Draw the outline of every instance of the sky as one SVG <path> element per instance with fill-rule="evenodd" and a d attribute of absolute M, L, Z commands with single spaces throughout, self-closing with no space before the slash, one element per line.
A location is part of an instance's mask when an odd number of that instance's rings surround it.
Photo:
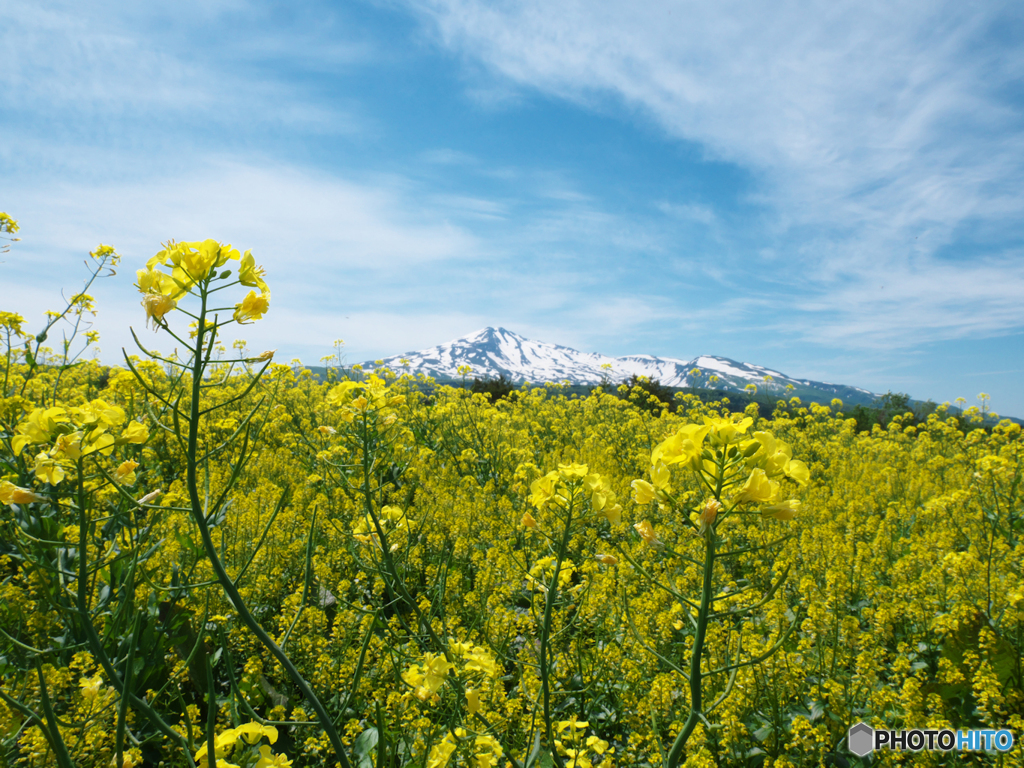
<path fill-rule="evenodd" d="M 23 313 L 32 329 L 86 278 L 85 258 L 101 243 L 114 245 L 123 258 L 117 274 L 94 285 L 102 361 L 115 364 L 132 344 L 130 325 L 159 350 L 174 344 L 146 329 L 133 274 L 168 240 L 215 239 L 253 252 L 272 289 L 271 309 L 262 321 L 236 330 L 254 352 L 277 348 L 277 360 L 317 364 L 340 338 L 349 363 L 431 347 L 491 324 L 534 339 L 610 355 L 722 356 L 808 378 L 944 402 L 988 392 L 995 412 L 1024 418 L 1024 46 L 1024 5 L 1008 2 L 621 2 L 606 0 L 360 0 L 296 3 L 182 0 L 176 3 L 0 1 L 0 209 L 19 220 L 21 240 L 0 258 L 1 309 Z"/>

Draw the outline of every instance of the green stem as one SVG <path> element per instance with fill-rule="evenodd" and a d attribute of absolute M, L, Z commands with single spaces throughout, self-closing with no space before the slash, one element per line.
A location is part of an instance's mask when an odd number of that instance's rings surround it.
<path fill-rule="evenodd" d="M 571 499 L 566 509 L 567 515 L 562 537 L 557 550 L 554 573 L 547 591 L 541 635 L 540 652 L 540 667 L 546 736 L 554 763 L 559 768 L 565 767 L 555 747 L 551 715 L 548 653 L 551 630 L 552 611 L 557 597 L 559 577 L 562 563 L 571 535 L 572 513 L 572 504 Z"/>
<path fill-rule="evenodd" d="M 690 676 L 691 710 L 683 728 L 674 742 L 668 757 L 668 768 L 677 768 L 688 740 L 703 714 L 701 662 L 712 603 L 714 562 L 716 557 L 716 533 L 712 525 L 705 533 L 705 553 L 701 600 L 698 612 L 694 643 L 690 666 Z M 724 483 L 725 468 L 727 461 L 726 451 L 720 450 L 718 457 L 714 498 L 720 502 Z"/>
<path fill-rule="evenodd" d="M 708 623 L 713 591 L 713 570 L 715 558 L 715 533 L 709 530 L 706 540 L 706 545 L 701 602 L 697 619 L 697 627 L 694 639 L 694 644 L 690 667 L 690 678 L 691 710 L 687 720 L 672 746 L 668 758 L 668 768 L 674 768 L 678 766 L 686 744 L 702 714 L 702 694 L 701 661 Z"/>
<path fill-rule="evenodd" d="M 187 452 L 187 486 L 192 507 L 192 516 L 199 530 L 207 556 L 222 588 L 237 612 L 240 619 L 279 662 L 315 712 L 343 768 L 351 768 L 341 738 L 324 706 L 289 658 L 252 616 L 234 583 L 228 574 L 217 552 L 203 509 L 203 505 L 199 495 L 196 461 L 200 423 L 200 400 L 203 370 L 209 359 L 203 359 L 205 332 L 207 295 L 205 284 L 202 288 L 202 307 L 199 315 L 193 361 L 192 396 L 190 407 Z"/>
<path fill-rule="evenodd" d="M 59 729 L 58 722 L 50 702 L 42 666 L 37 666 L 40 689 L 40 702 L 43 709 L 45 722 L 44 732 L 55 754 L 56 760 L 60 768 L 73 768 L 74 764 L 71 758 Z"/>
<path fill-rule="evenodd" d="M 184 739 L 168 725 L 164 719 L 143 699 L 131 692 L 121 679 L 107 654 L 104 646 L 93 624 L 88 599 L 88 535 L 90 526 L 88 518 L 87 499 L 84 483 L 84 459 L 80 458 L 77 463 L 77 474 L 78 478 L 77 499 L 79 514 L 79 529 L 77 590 L 76 601 L 78 617 L 90 648 L 109 679 L 111 684 L 120 696 L 127 696 L 133 707 L 142 713 L 163 733 L 185 751 L 186 760 L 190 768 L 195 768 L 195 763 Z"/>

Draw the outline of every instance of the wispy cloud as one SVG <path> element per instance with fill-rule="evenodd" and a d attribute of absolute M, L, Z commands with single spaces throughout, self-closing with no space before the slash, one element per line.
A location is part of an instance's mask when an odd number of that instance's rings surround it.
<path fill-rule="evenodd" d="M 36 247 L 60 254 L 117 235 L 119 248 L 135 256 L 146 254 L 166 238 L 185 240 L 208 236 L 241 244 L 256 243 L 270 270 L 308 282 L 317 270 L 337 275 L 353 269 L 367 272 L 392 270 L 408 265 L 471 255 L 475 241 L 467 231 L 444 221 L 445 217 L 408 198 L 399 184 L 356 182 L 283 165 L 256 166 L 224 159 L 210 159 L 190 173 L 165 177 L 158 182 L 64 183 L 21 190 L 24 223 L 29 228 L 35 219 L 48 224 L 33 233 Z"/>
<path fill-rule="evenodd" d="M 375 55 L 371 45 L 342 37 L 327 18 L 321 25 L 275 25 L 272 30 L 262 23 L 264 12 L 244 2 L 181 3 L 171 12 L 145 3 L 128 9 L 120 3 L 13 2 L 5 4 L 4 24 L 0 31 L 0 89 L 4 107 L 5 159 L 9 168 L 46 159 L 44 141 L 39 154 L 26 154 L 43 136 L 68 148 L 75 143 L 88 145 L 126 133 L 132 137 L 127 147 L 120 139 L 117 147 L 121 155 L 160 147 L 168 138 L 188 131 L 201 142 L 217 131 L 227 136 L 246 136 L 258 129 L 344 134 L 366 129 L 368 121 L 352 100 L 336 99 L 326 102 L 307 83 L 310 74 L 325 71 L 336 74 L 363 65 Z M 223 33 L 226 22 L 234 34 Z"/>
<path fill-rule="evenodd" d="M 1024 198 L 1015 182 L 1024 170 L 1021 105 L 1007 96 L 1024 68 L 1024 52 L 1009 39 L 992 36 L 993 28 L 1020 16 L 1011 4 L 965 5 L 953 3 L 852 3 L 712 4 L 583 2 L 494 4 L 470 0 L 424 0 L 410 3 L 443 45 L 500 76 L 499 80 L 600 109 L 610 99 L 639 110 L 677 138 L 700 143 L 709 157 L 750 168 L 759 186 L 749 199 L 774 213 L 760 233 L 788 252 L 782 267 L 838 318 L 824 332 L 814 329 L 807 338 L 844 343 L 872 335 L 874 343 L 906 345 L 967 332 L 997 333 L 1020 325 L 1024 318 L 1009 305 L 1008 293 L 989 281 L 1010 269 L 1009 286 L 1017 286 L 1016 253 L 994 253 L 981 264 L 969 260 L 972 232 L 988 229 L 1020 238 Z M 971 316 L 947 314 L 953 289 L 990 283 L 993 291 L 970 291 Z M 686 202 L 675 208 L 663 202 L 665 214 L 711 223 L 713 213 Z M 887 280 L 901 284 L 912 276 L 920 289 L 892 290 L 869 299 L 868 286 Z M 878 315 L 921 318 L 898 326 L 870 320 Z M 959 257 L 957 270 L 944 268 L 950 249 Z M 854 297 L 846 286 L 850 280 L 866 287 Z"/>

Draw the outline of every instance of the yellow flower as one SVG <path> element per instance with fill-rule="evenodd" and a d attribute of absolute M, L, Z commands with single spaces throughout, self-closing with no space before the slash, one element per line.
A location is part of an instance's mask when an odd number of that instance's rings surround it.
<path fill-rule="evenodd" d="M 269 298 L 267 294 L 261 294 L 257 295 L 254 291 L 250 291 L 240 304 L 237 304 L 233 317 L 239 324 L 246 324 L 260 319 L 269 310 Z"/>
<path fill-rule="evenodd" d="M 704 416 L 705 426 L 711 429 L 710 435 L 712 444 L 721 445 L 737 442 L 739 435 L 745 434 L 747 430 L 753 423 L 753 419 L 748 416 L 736 422 L 731 418 L 712 418 Z"/>
<path fill-rule="evenodd" d="M 241 736 L 249 744 L 254 744 L 260 740 L 265 735 L 271 744 L 277 743 L 278 735 L 278 731 L 275 727 L 263 725 L 255 722 L 251 722 L 246 724 L 241 725 L 234 729 L 237 736 Z"/>
<path fill-rule="evenodd" d="M 641 505 L 649 503 L 655 499 L 655 489 L 653 485 L 645 480 L 638 479 L 632 481 L 631 486 L 634 489 L 633 498 L 636 503 Z"/>
<path fill-rule="evenodd" d="M 83 434 L 81 431 L 68 434 L 61 434 L 57 435 L 54 445 L 50 452 L 51 457 L 57 459 L 66 459 L 72 461 L 76 461 L 82 456 L 81 445 Z"/>
<path fill-rule="evenodd" d="M 528 500 L 538 509 L 542 509 L 550 498 L 554 496 L 558 477 L 557 473 L 548 473 L 548 474 L 536 480 L 531 483 L 531 495 Z"/>
<path fill-rule="evenodd" d="M 528 511 L 523 514 L 521 521 L 521 525 L 525 527 L 533 529 L 537 529 L 538 523 Z"/>
<path fill-rule="evenodd" d="M 665 492 L 670 492 L 670 473 L 668 468 L 663 462 L 659 461 L 653 464 L 650 470 L 653 485 L 657 490 Z"/>
<path fill-rule="evenodd" d="M 14 454 L 18 456 L 27 445 L 48 442 L 60 423 L 68 422 L 68 415 L 64 408 L 57 407 L 47 409 L 37 408 L 18 424 L 15 435 L 12 439 L 12 446 Z"/>
<path fill-rule="evenodd" d="M 432 747 L 426 764 L 426 768 L 445 768 L 450 761 L 452 755 L 455 751 L 456 745 L 451 733 L 448 733 L 442 741 Z"/>
<path fill-rule="evenodd" d="M 503 755 L 503 749 L 495 738 L 487 734 L 476 735 L 474 749 L 475 753 L 474 768 L 494 768 L 498 763 L 499 758 Z"/>
<path fill-rule="evenodd" d="M 241 260 L 238 275 L 241 284 L 250 287 L 258 287 L 261 291 L 269 297 L 270 293 L 269 289 L 263 278 L 265 271 L 262 266 L 257 266 L 250 251 L 247 250 Z"/>
<path fill-rule="evenodd" d="M 220 758 L 230 755 L 236 745 L 239 735 L 236 729 L 229 729 L 216 736 L 215 739 L 214 748 L 217 768 L 238 768 Z M 194 757 L 197 764 L 202 768 L 207 768 L 208 764 L 208 746 L 205 742 L 198 750 Z"/>
<path fill-rule="evenodd" d="M 809 470 L 804 462 L 797 460 L 791 460 L 786 464 L 785 471 L 786 475 L 801 485 L 807 485 L 810 478 Z"/>
<path fill-rule="evenodd" d="M 701 426 L 694 424 L 686 424 L 674 434 L 656 447 L 652 452 L 651 457 L 652 465 L 656 465 L 660 461 L 666 465 L 679 464 L 696 467 L 695 463 L 699 460 L 703 443 L 708 434 L 712 431 L 712 423 Z"/>
<path fill-rule="evenodd" d="M 621 523 L 621 516 L 622 508 L 620 504 L 617 503 L 607 506 L 602 510 L 610 525 L 617 525 Z"/>
<path fill-rule="evenodd" d="M 577 730 L 583 730 L 590 726 L 588 721 L 579 721 L 576 715 L 572 715 L 569 720 L 561 721 L 556 721 L 554 724 L 556 732 L 561 734 L 564 731 L 570 730 L 570 735 Z"/>
<path fill-rule="evenodd" d="M 482 647 L 478 646 L 474 646 L 471 652 L 466 655 L 465 671 L 470 672 L 480 672 L 489 677 L 496 677 L 498 670 L 495 659 Z"/>
<path fill-rule="evenodd" d="M 102 677 L 99 674 L 91 678 L 81 678 L 79 684 L 82 696 L 89 701 L 95 701 L 99 695 L 100 690 L 103 685 Z"/>
<path fill-rule="evenodd" d="M 19 314 L 11 312 L 0 311 L 0 328 L 4 328 L 8 330 L 12 336 L 25 337 L 26 335 L 23 329 L 23 325 L 25 322 L 25 318 Z M 4 215 L 0 213 L 0 218 Z M 1 232 L 3 227 L 0 227 Z"/>
<path fill-rule="evenodd" d="M 149 432 L 146 426 L 136 421 L 131 421 L 126 429 L 122 432 L 121 437 L 122 441 L 132 444 L 140 444 L 145 443 L 149 436 Z"/>
<path fill-rule="evenodd" d="M 109 404 L 101 399 L 95 399 L 84 405 L 72 408 L 71 412 L 75 420 L 79 423 L 86 426 L 99 425 L 110 427 L 118 426 L 125 418 L 125 412 L 118 406 Z"/>
<path fill-rule="evenodd" d="M 9 234 L 17 232 L 19 228 L 18 222 L 5 212 L 0 212 L 0 232 Z"/>
<path fill-rule="evenodd" d="M 603 564 L 613 566 L 618 564 L 618 558 L 612 555 L 604 554 L 597 554 L 594 559 Z"/>
<path fill-rule="evenodd" d="M 144 270 L 137 270 L 137 281 L 136 285 L 143 294 L 153 294 L 166 296 L 176 301 L 185 293 L 174 281 L 170 276 L 158 270 L 148 268 Z"/>
<path fill-rule="evenodd" d="M 169 296 L 161 294 L 146 294 L 141 302 L 146 311 L 147 323 L 149 327 L 149 321 L 152 320 L 152 327 L 155 332 L 163 322 L 164 315 L 168 312 L 176 308 L 176 301 Z"/>
<path fill-rule="evenodd" d="M 260 757 L 253 768 L 290 768 L 291 764 L 291 760 L 284 755 L 272 753 L 270 746 L 262 745 L 259 750 L 260 752 Z"/>
<path fill-rule="evenodd" d="M 346 403 L 355 390 L 361 389 L 365 386 L 360 382 L 346 381 L 338 384 L 326 395 L 326 402 L 330 405 L 342 405 Z"/>
<path fill-rule="evenodd" d="M 134 470 L 140 465 L 136 462 L 129 459 L 118 466 L 114 473 L 114 477 L 117 482 L 123 485 L 133 485 L 136 481 L 136 474 Z"/>
<path fill-rule="evenodd" d="M 136 750 L 134 755 L 132 751 L 124 751 L 122 754 L 122 762 L 118 765 L 116 753 L 111 759 L 110 764 L 112 768 L 133 768 L 136 766 L 141 765 L 141 757 Z"/>
<path fill-rule="evenodd" d="M 230 245 L 222 246 L 216 240 L 208 239 L 204 241 L 180 242 L 169 241 L 163 250 L 147 261 L 147 270 L 157 265 L 173 265 L 176 279 L 185 285 L 190 286 L 207 277 L 211 271 L 224 265 L 229 260 L 240 260 L 239 252 Z"/>
<path fill-rule="evenodd" d="M 436 693 L 442 686 L 449 670 L 455 667 L 442 656 L 429 653 L 424 656 L 424 666 L 413 665 L 402 676 L 404 682 L 416 688 L 415 693 L 418 698 L 425 701 Z"/>
<path fill-rule="evenodd" d="M 751 473 L 746 482 L 734 499 L 738 503 L 748 501 L 759 503 L 771 501 L 778 489 L 778 484 L 768 478 L 764 470 L 756 467 Z"/>
<path fill-rule="evenodd" d="M 468 710 L 471 715 L 475 714 L 480 711 L 481 706 L 480 699 L 480 692 L 472 689 L 467 689 L 466 692 L 467 706 Z"/>
<path fill-rule="evenodd" d="M 762 508 L 762 514 L 772 517 L 776 519 L 785 521 L 793 519 L 799 512 L 802 505 L 800 501 L 795 499 L 785 501 Z"/>
<path fill-rule="evenodd" d="M 576 463 L 560 464 L 558 473 L 563 479 L 570 480 L 580 480 L 585 478 L 588 474 L 588 466 Z"/>
<path fill-rule="evenodd" d="M 16 504 L 22 505 L 37 502 L 45 501 L 45 498 L 28 489 L 22 488 L 6 481 L 0 482 L 0 503 L 7 505 Z"/>
<path fill-rule="evenodd" d="M 46 453 L 44 452 L 38 454 L 35 459 L 34 466 L 34 472 L 37 480 L 48 483 L 51 485 L 57 485 L 64 479 L 65 475 L 63 468 Z"/>

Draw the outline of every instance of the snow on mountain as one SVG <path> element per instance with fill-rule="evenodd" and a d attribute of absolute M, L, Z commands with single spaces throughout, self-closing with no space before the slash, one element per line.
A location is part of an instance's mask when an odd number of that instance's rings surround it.
<path fill-rule="evenodd" d="M 363 363 L 364 372 L 386 367 L 395 372 L 421 373 L 439 379 L 462 379 L 458 369 L 463 366 L 470 366 L 469 378 L 496 378 L 502 375 L 517 383 L 568 382 L 575 384 L 597 384 L 604 380 L 619 383 L 634 375 L 647 377 L 669 387 L 708 387 L 729 390 L 742 390 L 750 382 L 782 394 L 788 383 L 802 391 L 811 390 L 826 395 L 845 397 L 870 402 L 875 396 L 866 390 L 847 386 L 791 378 L 775 370 L 722 357 L 702 355 L 689 361 L 645 355 L 633 355 L 615 358 L 595 353 L 585 353 L 563 346 L 527 339 L 503 328 L 489 327 L 429 349 Z M 773 379 L 769 384 L 764 381 L 767 375 Z"/>

